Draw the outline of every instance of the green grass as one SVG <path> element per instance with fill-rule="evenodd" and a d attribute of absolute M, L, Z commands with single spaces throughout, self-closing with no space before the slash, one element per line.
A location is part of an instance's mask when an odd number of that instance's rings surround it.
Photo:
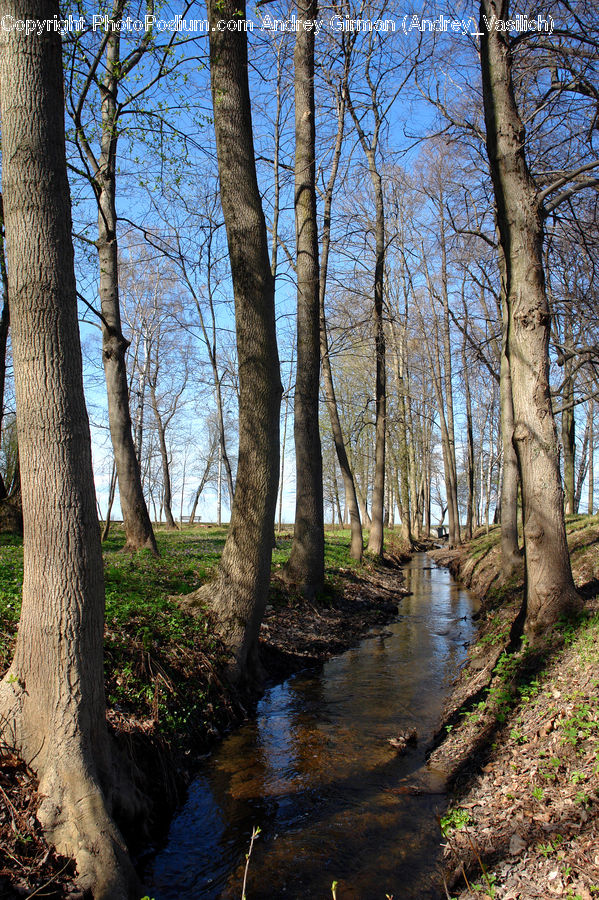
<path fill-rule="evenodd" d="M 175 598 L 193 591 L 210 579 L 221 556 L 227 533 L 226 527 L 187 526 L 174 533 L 158 526 L 155 533 L 161 557 L 156 559 L 146 550 L 134 555 L 122 553 L 125 539 L 122 527 L 113 525 L 109 538 L 103 545 L 106 595 L 105 675 L 108 704 L 122 721 L 130 718 L 151 722 L 157 730 L 170 735 L 210 730 L 220 717 L 226 717 L 227 698 L 218 677 L 220 648 L 206 616 L 193 617 L 179 608 Z M 23 570 L 22 539 L 8 535 L 0 535 L 0 666 L 4 672 L 10 663 L 20 611 Z M 342 570 L 358 570 L 359 565 L 349 557 L 350 532 L 346 530 L 326 532 L 325 587 L 319 601 L 326 603 L 339 585 Z M 277 536 L 277 547 L 273 553 L 273 571 L 285 563 L 291 548 L 291 533 Z M 282 605 L 295 599 L 275 580 L 271 592 L 271 603 Z"/>

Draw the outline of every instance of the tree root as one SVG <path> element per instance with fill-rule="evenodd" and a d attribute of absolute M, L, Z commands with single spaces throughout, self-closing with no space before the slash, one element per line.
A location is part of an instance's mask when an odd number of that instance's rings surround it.
<path fill-rule="evenodd" d="M 68 734 L 38 734 L 35 729 L 36 716 L 28 707 L 26 690 L 19 684 L 5 679 L 0 686 L 0 719 L 5 740 L 18 754 L 38 779 L 41 801 L 37 814 L 45 838 L 61 855 L 74 858 L 77 869 L 76 882 L 81 889 L 91 891 L 95 900 L 128 900 L 139 895 L 139 885 L 123 838 L 113 818 L 113 805 L 133 818 L 143 806 L 141 796 L 123 775 L 118 757 L 114 755 L 105 726 L 95 729 L 93 737 L 86 735 L 71 721 L 67 725 Z"/>

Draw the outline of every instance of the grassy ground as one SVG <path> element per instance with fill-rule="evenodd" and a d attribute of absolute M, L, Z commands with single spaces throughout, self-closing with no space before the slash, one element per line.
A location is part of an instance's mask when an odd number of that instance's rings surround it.
<path fill-rule="evenodd" d="M 188 526 L 174 532 L 158 526 L 156 534 L 160 555 L 157 559 L 145 551 L 132 555 L 122 553 L 124 534 L 122 527 L 113 526 L 109 538 L 104 544 L 106 598 L 105 671 L 107 698 L 113 723 L 126 727 L 127 716 L 156 728 L 171 739 L 183 733 L 204 731 L 209 735 L 231 712 L 218 678 L 219 648 L 207 618 L 193 617 L 179 609 L 175 598 L 193 591 L 211 577 L 220 557 L 226 538 L 226 527 Z M 19 618 L 23 572 L 22 539 L 9 535 L 0 535 L 0 675 L 8 668 Z M 333 530 L 326 533 L 325 550 L 325 588 L 318 601 L 324 605 L 341 589 L 346 575 L 363 569 L 349 555 L 349 530 Z M 292 536 L 287 532 L 278 537 L 272 564 L 274 574 L 289 557 Z M 275 577 L 271 591 L 270 604 L 275 608 L 286 605 L 294 599 Z M 224 703 L 220 718 L 215 706 Z"/>
<path fill-rule="evenodd" d="M 533 653 L 523 640 L 517 652 L 509 652 L 509 632 L 522 598 L 522 573 L 504 585 L 499 576 L 499 529 L 481 536 L 463 550 L 435 554 L 484 597 L 479 638 L 471 650 L 446 717 L 444 740 L 432 755 L 431 762 L 450 771 L 456 797 L 442 820 L 445 840 L 447 895 L 465 900 L 490 897 L 499 900 L 524 900 L 560 896 L 576 900 L 589 900 L 599 892 L 599 517 L 573 516 L 566 521 L 575 583 L 586 601 L 584 613 L 574 621 L 564 621 L 540 649 Z"/>
<path fill-rule="evenodd" d="M 217 735 L 241 718 L 244 711 L 220 678 L 221 649 L 208 618 L 192 616 L 178 608 L 177 597 L 193 591 L 212 576 L 226 540 L 226 528 L 191 525 L 173 533 L 159 527 L 155 530 L 161 557 L 156 559 L 144 551 L 133 556 L 123 553 L 124 532 L 115 525 L 104 547 L 106 595 L 105 670 L 108 720 L 118 742 L 132 754 L 145 777 L 144 788 L 153 799 L 157 819 L 166 819 L 197 758 Z M 273 557 L 273 578 L 263 633 L 266 665 L 273 664 L 273 678 L 283 677 L 294 669 L 317 661 L 348 646 L 372 624 L 388 619 L 395 610 L 399 591 L 397 570 L 379 571 L 367 560 L 359 565 L 349 557 L 350 532 L 332 529 L 325 534 L 325 588 L 315 602 L 307 605 L 277 578 L 277 572 L 289 556 L 292 534 L 279 535 Z M 72 890 L 72 866 L 49 851 L 34 818 L 37 801 L 35 781 L 7 747 L 0 747 L 0 876 L 0 897 L 27 896 L 48 882 L 42 893 L 47 897 L 78 897 Z M 23 570 L 22 539 L 0 534 L 0 676 L 9 667 L 20 611 Z"/>

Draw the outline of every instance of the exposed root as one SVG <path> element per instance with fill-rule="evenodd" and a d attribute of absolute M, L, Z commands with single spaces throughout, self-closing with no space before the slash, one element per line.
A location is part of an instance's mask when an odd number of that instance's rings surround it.
<path fill-rule="evenodd" d="M 82 890 L 91 890 L 95 900 L 126 900 L 133 896 L 138 886 L 136 877 L 123 840 L 108 811 L 105 799 L 98 784 L 88 776 L 83 765 L 79 765 L 66 771 L 53 768 L 45 772 L 39 786 L 39 792 L 44 797 L 36 815 L 43 828 L 46 839 L 63 855 L 73 857 L 77 866 L 77 882 Z"/>
<path fill-rule="evenodd" d="M 9 674 L 0 685 L 0 708 L 4 713 L 2 723 L 5 739 L 39 779 L 38 793 L 41 799 L 36 815 L 48 843 L 61 855 L 74 859 L 77 870 L 76 882 L 82 891 L 90 891 L 96 900 L 128 900 L 137 893 L 138 883 L 124 840 L 112 817 L 112 799 L 124 785 L 114 764 L 111 745 L 104 725 L 91 729 L 85 734 L 81 723 L 76 728 L 65 710 L 66 733 L 56 726 L 56 732 L 48 735 L 39 732 L 40 717 L 30 707 L 30 697 L 22 684 Z M 122 807 L 135 796 L 133 790 L 118 797 Z"/>

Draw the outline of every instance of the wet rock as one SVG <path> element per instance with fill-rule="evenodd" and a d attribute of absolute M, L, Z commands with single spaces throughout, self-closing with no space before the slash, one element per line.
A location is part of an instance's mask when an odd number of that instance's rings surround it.
<path fill-rule="evenodd" d="M 417 732 L 415 728 L 398 732 L 397 736 L 388 739 L 388 743 L 399 753 L 404 752 L 407 748 L 408 745 L 416 745 L 418 738 Z"/>

